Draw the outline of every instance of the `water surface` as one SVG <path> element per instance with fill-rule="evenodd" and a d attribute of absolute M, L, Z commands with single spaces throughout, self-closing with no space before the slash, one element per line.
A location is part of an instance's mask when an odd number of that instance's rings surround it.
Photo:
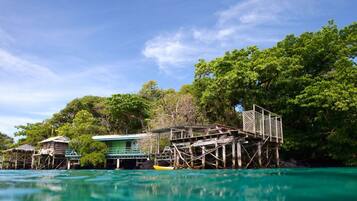
<path fill-rule="evenodd" d="M 143 170 L 55 170 L 42 171 L 22 170 L 6 170 L 0 171 L 0 201 L 48 201 L 121 200 L 129 201 L 134 200 L 154 201 L 169 200 L 187 200 L 191 201 L 204 200 L 290 200 L 357 200 L 357 168 L 333 168 L 307 169 L 270 169 L 248 170 L 187 170 L 165 171 Z"/>

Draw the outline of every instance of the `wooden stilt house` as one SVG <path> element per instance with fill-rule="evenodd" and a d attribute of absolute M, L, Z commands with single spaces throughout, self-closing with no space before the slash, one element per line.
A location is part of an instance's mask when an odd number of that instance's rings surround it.
<path fill-rule="evenodd" d="M 69 142 L 69 138 L 62 136 L 55 136 L 57 137 L 52 137 L 47 139 L 40 142 L 39 141 L 40 149 L 33 155 L 32 168 L 35 169 L 60 169 L 65 168 L 66 163 L 65 152 L 68 147 Z"/>
<path fill-rule="evenodd" d="M 14 148 L 8 149 L 2 152 L 1 170 L 2 169 L 30 169 L 31 167 L 32 160 L 32 156 L 35 150 L 36 149 L 32 146 L 27 144 Z"/>

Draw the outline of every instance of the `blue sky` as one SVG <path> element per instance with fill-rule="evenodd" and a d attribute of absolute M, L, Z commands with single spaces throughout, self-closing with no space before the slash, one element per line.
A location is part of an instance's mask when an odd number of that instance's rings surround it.
<path fill-rule="evenodd" d="M 199 58 L 210 59 L 222 55 L 225 51 L 250 45 L 256 45 L 262 48 L 270 47 L 288 34 L 299 34 L 306 31 L 316 31 L 330 19 L 334 19 L 340 28 L 357 20 L 357 1 L 337 0 L 318 1 L 308 0 L 293 1 L 275 0 L 248 0 L 240 1 L 226 0 L 218 1 L 214 0 L 176 1 L 163 0 L 99 1 L 86 0 L 80 1 L 54 1 L 36 0 L 30 1 L 0 0 L 0 130 L 12 136 L 16 130 L 13 126 L 30 122 L 36 122 L 48 118 L 55 112 L 63 108 L 68 101 L 86 95 L 108 96 L 114 93 L 128 93 L 137 92 L 143 83 L 149 80 L 157 80 L 161 88 L 178 88 L 183 84 L 192 83 L 194 65 Z"/>

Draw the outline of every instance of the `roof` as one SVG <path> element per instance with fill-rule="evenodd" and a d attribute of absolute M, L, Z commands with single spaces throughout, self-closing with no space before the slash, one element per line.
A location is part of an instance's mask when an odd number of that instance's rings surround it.
<path fill-rule="evenodd" d="M 92 136 L 93 140 L 102 141 L 109 141 L 132 140 L 136 140 L 141 139 L 148 136 L 148 134 L 146 133 L 143 133 L 139 134 L 135 134 L 117 135 L 108 135 Z"/>
<path fill-rule="evenodd" d="M 40 143 L 54 142 L 65 143 L 69 143 L 69 141 L 70 141 L 68 137 L 62 136 L 57 136 L 55 137 L 51 137 L 40 142 L 38 143 L 42 144 Z"/>
<path fill-rule="evenodd" d="M 5 150 L 5 152 L 18 151 L 23 151 L 27 152 L 27 151 L 31 152 L 35 150 L 36 149 L 32 146 L 28 144 L 26 144 L 13 148 Z"/>

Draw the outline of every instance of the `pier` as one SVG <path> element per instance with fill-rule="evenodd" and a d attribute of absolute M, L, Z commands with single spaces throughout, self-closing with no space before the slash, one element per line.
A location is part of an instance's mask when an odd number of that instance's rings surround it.
<path fill-rule="evenodd" d="M 156 155 L 156 164 L 166 164 L 168 163 L 176 168 L 207 169 L 236 168 L 258 168 L 279 167 L 280 163 L 279 152 L 279 148 L 283 141 L 282 117 L 256 105 L 254 105 L 252 110 L 242 112 L 243 124 L 241 129 L 219 125 L 197 126 L 179 126 L 154 130 L 151 132 L 157 135 L 157 142 L 158 146 L 161 137 L 169 137 L 170 142 L 170 146 L 165 148 L 161 153 Z"/>

